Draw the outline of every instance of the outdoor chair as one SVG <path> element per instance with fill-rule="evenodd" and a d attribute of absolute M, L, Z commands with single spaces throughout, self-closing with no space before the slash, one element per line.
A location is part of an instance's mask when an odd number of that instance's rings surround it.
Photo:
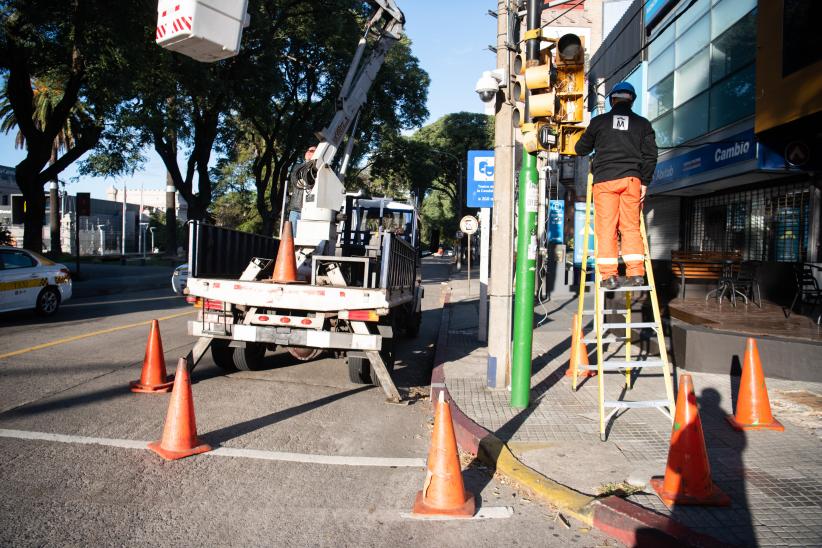
<path fill-rule="evenodd" d="M 814 308 L 822 304 L 822 291 L 816 278 L 817 272 L 822 272 L 822 267 L 807 263 L 799 263 L 794 266 L 794 272 L 796 284 L 796 292 L 786 317 L 789 317 L 798 301 L 800 308 L 805 304 L 811 304 Z M 822 321 L 822 313 L 820 313 L 816 321 L 817 325 Z"/>
<path fill-rule="evenodd" d="M 751 301 L 762 309 L 762 301 L 758 275 L 759 268 L 759 264 L 753 261 L 743 261 L 736 274 L 734 285 L 735 289 L 750 297 Z"/>

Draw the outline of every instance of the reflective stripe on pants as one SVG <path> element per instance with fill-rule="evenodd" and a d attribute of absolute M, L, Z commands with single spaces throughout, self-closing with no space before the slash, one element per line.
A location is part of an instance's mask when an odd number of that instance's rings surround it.
<path fill-rule="evenodd" d="M 597 241 L 597 261 L 602 279 L 617 275 L 617 261 L 619 254 L 617 239 L 618 231 L 621 236 L 621 248 L 626 267 L 626 276 L 641 276 L 645 274 L 644 263 L 644 248 L 640 233 L 641 181 L 633 176 L 610 181 L 600 182 L 593 185 L 593 198 L 595 209 L 595 229 Z"/>

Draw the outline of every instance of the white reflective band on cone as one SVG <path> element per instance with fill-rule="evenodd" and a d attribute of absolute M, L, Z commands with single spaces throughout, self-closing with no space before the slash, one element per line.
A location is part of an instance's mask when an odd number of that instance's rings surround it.
<path fill-rule="evenodd" d="M 629 262 L 642 261 L 644 260 L 644 254 L 627 254 L 623 255 L 623 257 L 624 262 Z"/>
<path fill-rule="evenodd" d="M 603 264 L 614 265 L 618 264 L 618 258 L 599 258 L 596 260 L 597 264 Z"/>

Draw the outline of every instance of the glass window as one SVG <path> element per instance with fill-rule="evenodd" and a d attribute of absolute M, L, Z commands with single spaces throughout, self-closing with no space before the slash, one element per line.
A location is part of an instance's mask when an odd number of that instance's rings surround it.
<path fill-rule="evenodd" d="M 755 65 L 752 64 L 711 88 L 710 95 L 710 129 L 713 130 L 727 125 L 746 116 L 754 114 L 755 104 Z"/>
<path fill-rule="evenodd" d="M 673 147 L 673 113 L 670 113 L 653 121 L 652 125 L 655 131 L 657 146 L 661 148 L 669 147 Z"/>
<path fill-rule="evenodd" d="M 711 82 L 716 82 L 754 60 L 756 51 L 756 24 L 755 13 L 752 12 L 737 24 L 713 41 L 711 57 Z"/>
<path fill-rule="evenodd" d="M 699 53 L 686 63 L 677 69 L 675 75 L 675 83 L 674 106 L 680 105 L 687 101 L 699 93 L 707 89 L 709 81 L 709 48 L 705 48 L 702 52 Z"/>
<path fill-rule="evenodd" d="M 679 66 L 685 62 L 709 43 L 710 39 L 710 17 L 707 15 L 703 17 L 678 38 L 676 42 L 676 65 Z"/>
<path fill-rule="evenodd" d="M 674 68 L 674 47 L 671 46 L 656 58 L 649 63 L 648 72 L 648 76 L 649 86 L 654 84 L 672 72 Z"/>
<path fill-rule="evenodd" d="M 670 75 L 655 86 L 650 89 L 648 93 L 648 118 L 653 119 L 664 114 L 673 108 L 673 92 L 674 76 Z"/>
<path fill-rule="evenodd" d="M 710 9 L 710 2 L 707 0 L 698 0 L 693 6 L 687 7 L 690 3 L 683 3 L 686 7 L 685 11 L 676 22 L 676 35 L 679 37 L 698 19 Z"/>
<path fill-rule="evenodd" d="M 822 11 L 819 0 L 785 0 L 783 11 L 783 48 L 782 52 L 783 68 L 783 77 L 807 67 L 822 60 L 822 50 L 819 46 L 817 29 Z"/>
<path fill-rule="evenodd" d="M 703 93 L 685 104 L 675 109 L 673 118 L 674 130 L 673 141 L 677 145 L 702 135 L 706 133 L 708 129 L 708 93 Z"/>
<path fill-rule="evenodd" d="M 0 197 L 0 205 L 8 206 L 9 204 L 9 196 L 7 195 L 2 195 L 2 197 Z"/>
<path fill-rule="evenodd" d="M 673 43 L 675 36 L 675 29 L 674 25 L 671 25 L 661 34 L 657 37 L 653 37 L 651 42 L 648 46 L 648 53 L 649 59 L 654 59 L 666 48 Z"/>
<path fill-rule="evenodd" d="M 0 264 L 3 264 L 5 270 L 21 268 L 28 268 L 36 266 L 36 263 L 32 257 L 25 252 L 17 251 L 10 252 L 0 252 Z"/>
<path fill-rule="evenodd" d="M 711 38 L 713 39 L 721 34 L 742 17 L 750 12 L 756 5 L 756 0 L 722 0 L 714 6 L 711 13 L 712 29 Z M 755 40 L 755 27 L 753 37 Z"/>

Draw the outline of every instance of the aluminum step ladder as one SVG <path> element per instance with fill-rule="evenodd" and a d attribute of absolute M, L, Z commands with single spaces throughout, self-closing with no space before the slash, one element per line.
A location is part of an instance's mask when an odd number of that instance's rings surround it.
<path fill-rule="evenodd" d="M 652 408 L 660 411 L 673 421 L 675 403 L 671 370 L 664 339 L 657 294 L 650 257 L 644 218 L 644 214 L 640 215 L 640 229 L 644 247 L 644 260 L 647 282 L 645 286 L 625 286 L 612 291 L 602 287 L 602 277 L 594 260 L 593 280 L 588 279 L 589 271 L 590 239 L 594 240 L 594 258 L 596 254 L 597 245 L 593 222 L 592 207 L 593 177 L 590 173 L 588 178 L 583 242 L 576 244 L 584 246 L 579 287 L 577 322 L 574 328 L 584 343 L 596 342 L 596 365 L 598 385 L 598 401 L 601 441 L 606 441 L 606 429 L 609 422 L 620 410 L 644 408 Z M 665 399 L 631 401 L 623 399 L 605 400 L 606 373 L 624 372 L 626 392 L 632 388 L 632 370 L 645 369 L 662 369 L 665 387 Z M 633 331 L 635 330 L 652 330 L 656 339 L 660 355 L 656 358 L 636 359 L 632 354 Z M 632 300 L 634 293 L 647 292 L 652 308 L 654 322 L 633 322 Z M 624 342 L 625 359 L 604 359 L 603 344 Z M 577 391 L 580 372 L 580 363 L 572 362 L 572 390 Z M 585 310 L 586 287 L 592 287 L 594 295 L 594 309 Z M 584 318 L 593 316 L 593 333 L 586 336 L 583 332 Z M 621 316 L 625 321 L 606 321 L 606 314 L 610 316 Z M 613 296 L 612 305 L 606 308 L 606 296 L 609 292 Z M 616 303 L 619 295 L 624 295 L 624 306 Z"/>

